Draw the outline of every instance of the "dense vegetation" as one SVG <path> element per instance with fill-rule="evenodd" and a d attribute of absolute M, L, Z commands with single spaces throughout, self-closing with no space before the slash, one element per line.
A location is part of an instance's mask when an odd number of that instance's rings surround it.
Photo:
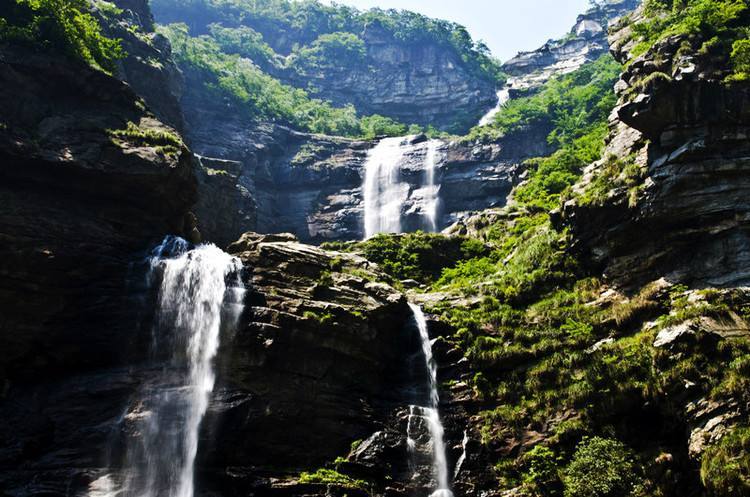
<path fill-rule="evenodd" d="M 169 18 L 170 13 L 179 12 L 182 19 L 194 19 L 193 27 L 199 31 L 212 22 L 220 22 L 228 27 L 246 26 L 257 30 L 274 50 L 285 55 L 324 45 L 331 41 L 340 42 L 344 34 L 353 35 L 347 42 L 359 37 L 367 28 L 378 26 L 391 36 L 405 43 L 431 43 L 447 47 L 455 51 L 470 71 L 477 77 L 495 81 L 500 77 L 499 64 L 491 55 L 485 44 L 473 41 L 464 27 L 452 22 L 434 19 L 408 11 L 372 9 L 364 12 L 348 6 L 336 4 L 326 5 L 316 0 L 291 1 L 285 0 L 155 0 L 152 6 L 158 17 Z M 334 59 L 324 57 L 322 63 L 342 63 Z"/>
<path fill-rule="evenodd" d="M 669 401 L 691 384 L 691 394 L 717 402 L 732 398 L 748 402 L 749 339 L 718 340 L 703 332 L 668 349 L 655 346 L 656 337 L 665 328 L 705 317 L 730 320 L 732 315 L 750 316 L 747 300 L 739 291 L 691 290 L 659 280 L 628 294 L 614 291 L 580 264 L 570 247 L 569 233 L 552 224 L 549 212 L 571 197 L 583 204 L 598 202 L 613 176 L 638 176 L 630 157 L 610 157 L 603 160 L 602 178 L 594 179 L 591 189 L 572 190 L 584 166 L 601 158 L 607 131 L 607 117 L 616 102 L 612 88 L 620 69 L 609 55 L 571 74 L 552 80 L 538 92 L 509 102 L 490 127 L 474 129 L 468 139 L 490 139 L 522 132 L 532 126 L 548 126 L 548 141 L 555 151 L 551 156 L 532 160 L 529 177 L 514 190 L 511 204 L 503 210 L 483 213 L 465 221 L 470 239 L 480 240 L 485 251 L 440 262 L 440 277 L 421 254 L 448 242 L 422 237 L 416 245 L 412 235 L 376 238 L 354 247 L 398 278 L 416 277 L 431 291 L 453 296 L 426 308 L 448 320 L 457 331 L 450 341 L 464 353 L 475 372 L 471 388 L 486 410 L 480 413 L 482 442 L 496 455 L 495 468 L 502 488 L 522 487 L 521 495 L 574 497 L 593 496 L 609 497 L 679 495 L 673 475 L 659 466 L 685 449 L 682 416 Z M 701 477 L 711 495 L 732 497 L 749 493 L 748 432 L 742 425 L 703 455 Z M 750 44 L 730 37 L 735 77 L 748 67 Z M 519 440 L 545 432 L 544 440 L 521 455 L 502 455 L 508 440 Z M 688 18 L 700 11 L 697 2 L 686 2 Z M 650 36 L 652 42 L 665 34 Z"/>
<path fill-rule="evenodd" d="M 15 0 L 4 2 L 3 13 L 0 19 L 0 42 L 22 44 L 31 49 L 65 55 L 82 61 L 110 73 L 114 71 L 116 60 L 123 56 L 119 41 L 110 39 L 104 36 L 96 19 L 89 11 L 90 7 L 86 0 Z"/>
<path fill-rule="evenodd" d="M 729 79 L 745 80 L 750 78 L 748 59 L 750 48 L 747 41 L 750 36 L 750 7 L 746 0 L 647 0 L 645 5 L 646 19 L 632 26 L 639 43 L 633 51 L 634 56 L 644 53 L 658 41 L 671 36 L 681 36 L 685 41 L 687 49 L 698 49 L 701 53 L 724 54 L 730 61 L 735 73 Z M 691 38 L 700 40 L 700 46 L 691 47 Z"/>
<path fill-rule="evenodd" d="M 410 130 L 416 132 L 419 128 L 409 127 L 382 116 L 358 116 L 354 106 L 335 107 L 328 102 L 310 97 L 306 91 L 286 85 L 263 71 L 249 59 L 242 57 L 239 53 L 247 54 L 251 47 L 256 47 L 254 33 L 249 30 L 239 32 L 214 26 L 213 30 L 219 41 L 209 36 L 191 37 L 185 24 L 173 24 L 160 27 L 159 31 L 170 39 L 175 59 L 188 75 L 194 77 L 215 102 L 223 102 L 235 108 L 239 114 L 254 120 L 274 121 L 314 133 L 372 138 L 381 135 L 399 136 Z M 222 44 L 231 48 L 230 53 L 222 52 Z M 272 56 L 260 47 L 261 55 Z"/>

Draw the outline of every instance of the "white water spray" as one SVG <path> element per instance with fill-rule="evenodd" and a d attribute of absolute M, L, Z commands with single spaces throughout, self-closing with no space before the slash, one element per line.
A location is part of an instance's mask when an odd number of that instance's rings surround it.
<path fill-rule="evenodd" d="M 374 148 L 369 151 L 365 167 L 365 179 L 363 183 L 365 223 L 365 238 L 369 238 L 379 233 L 398 233 L 402 232 L 401 223 L 401 209 L 409 193 L 409 185 L 401 182 L 399 164 L 403 156 L 403 137 L 382 139 Z"/>
<path fill-rule="evenodd" d="M 438 150 L 442 142 L 439 140 L 433 139 L 428 141 L 425 163 L 425 180 L 427 193 L 426 204 L 426 214 L 428 230 L 432 232 L 436 232 L 438 228 L 437 222 L 439 211 L 439 191 L 440 187 L 436 182 L 436 170 L 438 163 Z"/>
<path fill-rule="evenodd" d="M 179 238 L 169 237 L 151 253 L 149 260 L 151 282 L 160 281 L 158 296 L 158 315 L 153 344 L 155 356 L 167 352 L 170 361 L 154 375 L 153 382 L 143 388 L 137 404 L 125 417 L 139 435 L 128 444 L 122 483 L 117 491 L 109 474 L 93 483 L 89 495 L 100 497 L 194 497 L 194 464 L 198 448 L 200 424 L 207 410 L 215 379 L 212 363 L 218 349 L 222 327 L 234 327 L 241 313 L 244 290 L 240 278 L 241 262 L 212 245 L 202 245 L 190 250 L 187 242 Z"/>
<path fill-rule="evenodd" d="M 449 484 L 449 476 L 444 439 L 444 429 L 440 419 L 438 410 L 439 404 L 439 397 L 437 379 L 437 365 L 432 353 L 432 345 L 429 337 L 426 319 L 420 307 L 414 304 L 410 304 L 419 333 L 426 365 L 429 373 L 430 403 L 429 407 L 422 408 L 423 414 L 427 422 L 433 447 L 433 467 L 439 488 L 432 493 L 430 497 L 453 497 Z"/>
<path fill-rule="evenodd" d="M 488 125 L 492 123 L 495 117 L 500 111 L 505 104 L 510 100 L 510 92 L 508 88 L 504 88 L 497 92 L 497 104 L 482 117 L 479 122 L 478 126 L 484 126 Z"/>

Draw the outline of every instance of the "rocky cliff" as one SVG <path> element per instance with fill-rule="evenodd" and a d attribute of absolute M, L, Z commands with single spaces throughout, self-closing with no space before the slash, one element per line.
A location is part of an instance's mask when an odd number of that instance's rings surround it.
<path fill-rule="evenodd" d="M 202 157 L 203 170 L 199 174 L 200 188 L 203 193 L 197 207 L 202 233 L 219 244 L 229 243 L 246 230 L 274 233 L 291 232 L 304 241 L 348 240 L 361 239 L 364 235 L 364 201 L 362 187 L 368 154 L 376 143 L 307 134 L 272 125 L 252 126 L 238 120 L 222 118 L 208 109 L 197 113 L 187 112 L 189 130 L 187 136 L 194 151 Z M 528 147 L 524 137 L 508 141 L 500 145 L 442 141 L 437 150 L 437 182 L 440 186 L 441 207 L 438 228 L 446 227 L 464 212 L 502 205 L 521 171 L 518 164 L 538 153 L 539 139 L 534 147 Z M 425 181 L 428 140 L 423 135 L 404 137 L 399 163 L 400 177 L 409 191 L 402 209 L 405 230 L 425 229 L 423 187 Z M 217 210 L 217 205 L 227 206 Z"/>
<path fill-rule="evenodd" d="M 139 293 L 127 291 L 132 261 L 144 250 L 168 232 L 198 239 L 190 209 L 197 197 L 192 157 L 175 131 L 158 121 L 128 85 L 76 61 L 4 45 L 0 49 L 0 106 L 3 110 L 0 131 L 0 237 L 3 241 L 0 251 L 0 345 L 4 352 L 1 362 L 3 427 L 0 436 L 3 490 L 9 492 L 22 487 L 27 494 L 64 493 L 72 478 L 70 468 L 90 457 L 92 447 L 79 429 L 86 421 L 113 406 L 105 402 L 82 409 L 88 399 L 121 387 L 119 378 L 103 379 L 96 374 L 128 364 L 141 346 L 133 307 Z M 80 373 L 92 374 L 83 383 L 70 380 Z"/>
<path fill-rule="evenodd" d="M 675 281 L 701 286 L 731 286 L 747 284 L 746 264 L 747 243 L 742 197 L 745 183 L 744 165 L 748 156 L 746 133 L 750 117 L 749 91 L 746 83 L 726 84 L 723 79 L 730 73 L 726 54 L 716 55 L 697 50 L 705 40 L 699 37 L 673 36 L 660 42 L 644 55 L 633 58 L 628 51 L 633 48 L 628 24 L 613 35 L 614 54 L 622 61 L 631 61 L 616 87 L 621 101 L 612 116 L 609 144 L 603 160 L 591 167 L 579 189 L 588 199 L 568 202 L 563 211 L 563 220 L 575 230 L 580 248 L 612 278 L 626 282 L 642 282 L 659 274 Z M 661 235 L 633 243 L 639 233 L 647 232 Z"/>

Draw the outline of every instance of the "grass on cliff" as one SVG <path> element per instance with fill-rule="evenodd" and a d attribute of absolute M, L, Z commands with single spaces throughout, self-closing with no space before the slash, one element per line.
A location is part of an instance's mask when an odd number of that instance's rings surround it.
<path fill-rule="evenodd" d="M 348 488 L 366 490 L 369 485 L 363 480 L 355 479 L 332 469 L 321 468 L 312 473 L 306 472 L 300 473 L 299 482 L 305 484 L 329 484 Z"/>
<path fill-rule="evenodd" d="M 712 54 L 724 56 L 733 72 L 727 79 L 731 81 L 744 81 L 750 79 L 750 44 L 746 41 L 750 35 L 750 7 L 746 0 L 645 0 L 645 19 L 633 25 L 633 32 L 638 43 L 632 52 L 634 58 L 647 51 L 659 41 L 671 36 L 682 36 L 686 38 L 687 48 L 700 54 Z M 700 46 L 690 46 L 692 39 L 700 40 Z"/>
<path fill-rule="evenodd" d="M 113 40 L 103 35 L 96 19 L 89 11 L 90 7 L 86 0 L 9 0 L 4 3 L 3 14 L 0 20 L 0 43 L 21 44 L 33 49 L 55 54 L 65 55 L 85 62 L 108 73 L 112 73 L 115 69 L 116 61 L 124 56 L 119 40 Z"/>

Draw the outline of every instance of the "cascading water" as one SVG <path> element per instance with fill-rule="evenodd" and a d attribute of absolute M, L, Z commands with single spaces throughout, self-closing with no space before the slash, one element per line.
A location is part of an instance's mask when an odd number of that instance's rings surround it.
<path fill-rule="evenodd" d="M 436 182 L 436 170 L 438 163 L 438 150 L 442 142 L 434 139 L 428 142 L 425 163 L 425 179 L 427 194 L 425 209 L 428 227 L 429 231 L 434 232 L 438 230 L 437 221 L 439 210 L 439 186 Z"/>
<path fill-rule="evenodd" d="M 149 278 L 152 283 L 159 282 L 158 312 L 152 345 L 154 357 L 168 356 L 167 363 L 162 365 L 149 383 L 141 389 L 137 403 L 123 419 L 132 426 L 129 431 L 138 434 L 130 440 L 127 447 L 121 482 L 116 486 L 109 475 L 93 483 L 89 496 L 160 497 L 194 497 L 194 464 L 197 452 L 200 424 L 207 410 L 215 379 L 212 363 L 217 352 L 222 328 L 234 327 L 241 313 L 244 290 L 240 277 L 241 262 L 213 245 L 202 245 L 189 250 L 188 242 L 174 237 L 169 237 L 153 251 L 148 261 L 150 266 Z"/>
<path fill-rule="evenodd" d="M 402 144 L 404 137 L 384 138 L 369 152 L 365 166 L 365 178 L 363 187 L 364 199 L 365 237 L 368 238 L 378 233 L 401 233 L 401 209 L 409 193 L 408 184 L 400 182 L 400 173 L 399 164 L 403 154 Z"/>
<path fill-rule="evenodd" d="M 500 111 L 505 104 L 510 100 L 510 92 L 508 88 L 503 88 L 497 92 L 497 104 L 481 118 L 478 125 L 481 126 L 485 126 L 492 123 L 495 117 Z"/>
<path fill-rule="evenodd" d="M 365 166 L 365 173 L 362 188 L 364 199 L 364 235 L 366 239 L 380 233 L 403 233 L 402 212 L 408 203 L 417 207 L 406 214 L 420 214 L 419 224 L 421 229 L 435 232 L 438 228 L 439 200 L 440 185 L 436 181 L 436 173 L 439 162 L 439 149 L 443 142 L 435 139 L 415 144 L 410 143 L 409 137 L 384 138 L 369 151 Z M 414 188 L 406 181 L 402 181 L 402 165 L 409 164 L 408 158 L 423 156 L 424 181 L 420 188 Z M 411 227 L 417 224 L 412 220 Z"/>
<path fill-rule="evenodd" d="M 437 379 L 437 365 L 432 353 L 432 345 L 429 337 L 426 319 L 420 307 L 413 304 L 409 304 L 413 314 L 420 336 L 425 363 L 428 369 L 430 394 L 429 399 L 429 406 L 421 408 L 423 416 L 427 423 L 432 444 L 433 467 L 438 487 L 431 495 L 431 497 L 454 497 L 449 485 L 449 475 L 444 438 L 444 429 L 440 419 L 438 410 L 439 404 L 439 397 Z"/>

